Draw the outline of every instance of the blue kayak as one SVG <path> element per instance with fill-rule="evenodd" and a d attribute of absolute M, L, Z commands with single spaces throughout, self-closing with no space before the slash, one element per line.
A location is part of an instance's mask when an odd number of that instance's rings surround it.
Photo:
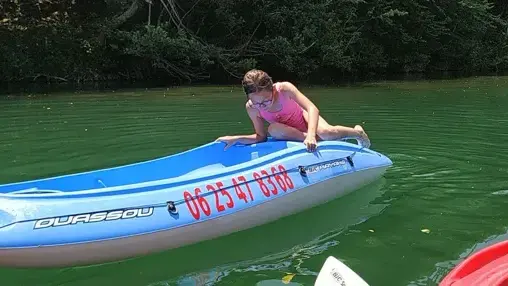
<path fill-rule="evenodd" d="M 192 244 L 263 224 L 339 197 L 370 183 L 382 176 L 392 161 L 382 154 L 345 141 L 331 141 L 319 142 L 317 152 L 309 153 L 301 142 L 279 141 L 270 139 L 266 142 L 249 145 L 235 145 L 224 152 L 224 143 L 212 142 L 184 152 L 144 162 L 100 170 L 23 182 L 0 185 L 0 267 L 60 267 L 93 264 L 125 259 Z"/>

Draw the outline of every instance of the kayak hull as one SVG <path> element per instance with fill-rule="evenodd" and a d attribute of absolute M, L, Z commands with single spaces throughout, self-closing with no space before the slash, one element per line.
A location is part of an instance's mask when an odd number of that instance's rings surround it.
<path fill-rule="evenodd" d="M 353 173 L 322 182 L 306 188 L 301 189 L 288 195 L 236 213 L 189 225 L 174 229 L 129 237 L 84 243 L 17 249 L 0 249 L 0 265 L 23 267 L 57 267 L 69 265 L 90 264 L 122 259 L 129 257 L 149 254 L 155 252 L 179 247 L 210 239 L 263 224 L 305 209 L 324 203 L 330 200 L 344 195 L 379 177 L 381 173 L 385 171 L 386 167 L 381 167 L 368 170 L 361 174 Z"/>
<path fill-rule="evenodd" d="M 473 254 L 460 263 L 440 282 L 439 286 L 464 286 L 468 285 L 483 286 L 508 286 L 508 240 L 505 240 L 486 247 Z"/>
<path fill-rule="evenodd" d="M 319 157 L 302 149 L 301 144 L 288 143 L 282 155 L 279 150 L 261 158 L 254 158 L 246 162 L 247 166 L 228 172 L 232 168 L 215 169 L 179 176 L 169 181 L 148 182 L 95 189 L 59 192 L 31 192 L 21 191 L 17 188 L 0 196 L 0 267 L 59 267 L 94 264 L 125 259 L 179 247 L 218 237 L 260 225 L 323 203 L 351 192 L 381 177 L 392 162 L 384 155 L 344 142 L 322 144 Z M 257 146 L 232 148 L 243 148 L 251 153 Z M 216 144 L 207 145 L 210 150 L 217 151 Z M 33 181 L 30 189 L 37 188 L 37 181 Z M 270 148 L 271 142 L 264 146 Z"/>

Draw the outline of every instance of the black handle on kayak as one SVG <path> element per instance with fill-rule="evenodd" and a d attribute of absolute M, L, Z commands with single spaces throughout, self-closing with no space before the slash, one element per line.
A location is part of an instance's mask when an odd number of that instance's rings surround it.
<path fill-rule="evenodd" d="M 178 212 L 176 208 L 175 203 L 172 201 L 168 201 L 167 204 L 167 208 L 169 213 L 173 214 L 177 214 Z"/>

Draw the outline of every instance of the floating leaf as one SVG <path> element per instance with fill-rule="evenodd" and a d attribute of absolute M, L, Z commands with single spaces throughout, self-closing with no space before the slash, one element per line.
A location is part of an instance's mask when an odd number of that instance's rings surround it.
<path fill-rule="evenodd" d="M 292 279 L 296 274 L 289 274 L 287 275 L 282 278 L 282 282 L 285 284 L 286 284 L 290 283 Z"/>

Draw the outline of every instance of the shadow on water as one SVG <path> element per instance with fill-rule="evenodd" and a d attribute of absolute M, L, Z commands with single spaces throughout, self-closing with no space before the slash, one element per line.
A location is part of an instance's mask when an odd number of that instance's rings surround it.
<path fill-rule="evenodd" d="M 308 257 L 325 251 L 328 247 L 338 243 L 334 238 L 352 225 L 360 223 L 378 214 L 388 205 L 374 201 L 381 196 L 384 190 L 385 179 L 383 178 L 343 197 L 300 213 L 286 217 L 271 223 L 216 239 L 152 255 L 117 262 L 88 266 L 61 269 L 17 270 L 9 270 L 3 274 L 3 286 L 6 281 L 15 281 L 14 285 L 64 285 L 68 283 L 75 285 L 182 285 L 204 285 L 198 281 L 218 282 L 225 277 L 245 272 L 261 272 L 265 270 L 277 270 L 283 277 L 285 269 L 299 264 Z M 320 269 L 307 270 L 300 269 L 298 275 L 307 275 L 312 282 Z M 266 285 L 267 281 L 258 285 Z"/>

